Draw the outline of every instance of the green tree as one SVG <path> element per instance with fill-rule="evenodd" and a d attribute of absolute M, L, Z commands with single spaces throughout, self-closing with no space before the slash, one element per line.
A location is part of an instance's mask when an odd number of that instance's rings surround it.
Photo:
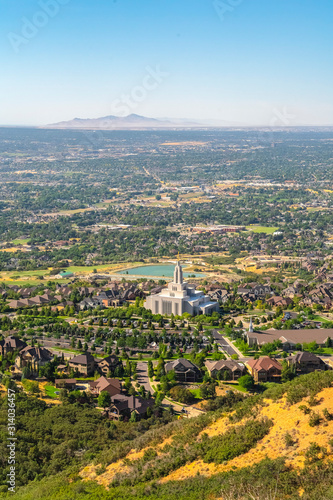
<path fill-rule="evenodd" d="M 252 376 L 248 374 L 246 374 L 239 378 L 238 382 L 240 386 L 241 387 L 247 390 L 252 390 L 254 386 L 254 380 Z"/>
<path fill-rule="evenodd" d="M 217 396 L 216 395 L 216 387 L 214 383 L 205 383 L 200 386 L 200 397 L 204 399 L 205 399 Z"/>
<path fill-rule="evenodd" d="M 290 365 L 285 361 L 282 362 L 281 381 L 283 382 L 287 382 L 294 379 L 296 376 L 296 369 L 295 365 Z"/>
<path fill-rule="evenodd" d="M 98 397 L 98 406 L 104 408 L 110 406 L 111 402 L 111 398 L 110 394 L 106 391 L 101 391 Z"/>

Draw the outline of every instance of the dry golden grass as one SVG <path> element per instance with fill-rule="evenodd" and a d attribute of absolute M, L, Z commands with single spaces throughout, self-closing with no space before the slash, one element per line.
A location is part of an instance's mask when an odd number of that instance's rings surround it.
<path fill-rule="evenodd" d="M 118 474 L 128 473 L 130 471 L 130 467 L 124 464 L 124 458 L 114 463 L 110 464 L 102 474 L 98 474 L 98 469 L 100 469 L 101 465 L 90 465 L 81 470 L 79 475 L 84 481 L 93 480 L 102 485 L 108 489 L 108 485 L 114 478 Z M 145 452 L 149 447 L 143 449 L 138 451 L 132 450 L 126 455 L 125 459 L 133 461 L 138 460 L 142 458 Z M 163 447 L 172 442 L 172 436 L 164 439 L 162 443 L 158 444 L 155 448 L 159 456 Z"/>
<path fill-rule="evenodd" d="M 225 465 L 206 464 L 202 460 L 198 460 L 184 466 L 163 478 L 160 482 L 166 482 L 172 480 L 181 480 L 196 476 L 199 473 L 206 476 L 234 469 L 243 468 L 258 463 L 267 457 L 273 459 L 283 456 L 287 458 L 287 463 L 296 469 L 304 467 L 304 454 L 311 442 L 315 442 L 319 445 L 327 448 L 329 436 L 333 436 L 333 420 L 315 427 L 309 426 L 309 415 L 305 415 L 299 408 L 300 404 L 305 404 L 307 399 L 290 407 L 284 399 L 277 402 L 266 401 L 267 405 L 261 409 L 258 418 L 266 416 L 273 421 L 273 425 L 269 432 L 257 445 L 248 452 L 230 461 Z M 325 407 L 333 414 L 333 388 L 328 388 L 320 392 L 316 398 L 321 402 L 312 409 L 320 414 Z M 202 431 L 212 437 L 223 433 L 232 426 L 242 424 L 245 420 L 236 424 L 230 424 L 228 418 L 226 417 L 218 420 Z M 294 446 L 286 447 L 285 438 L 286 432 L 290 434 L 295 442 Z M 333 458 L 331 453 L 328 458 Z"/>
<path fill-rule="evenodd" d="M 18 252 L 19 250 L 21 251 L 23 250 L 17 247 L 11 247 L 9 248 L 1 248 L 0 251 L 3 252 Z"/>
<path fill-rule="evenodd" d="M 265 405 L 258 410 L 257 419 L 266 417 L 274 423 L 268 434 L 252 449 L 240 456 L 235 458 L 224 464 L 205 463 L 200 459 L 181 467 L 160 480 L 164 483 L 173 480 L 184 480 L 199 475 L 208 476 L 233 469 L 239 469 L 256 464 L 266 458 L 275 459 L 282 456 L 286 458 L 287 464 L 296 470 L 303 468 L 305 460 L 305 453 L 311 442 L 315 442 L 320 446 L 327 448 L 329 439 L 333 434 L 333 420 L 322 420 L 320 425 L 313 427 L 309 426 L 309 415 L 305 415 L 299 408 L 303 404 L 308 404 L 308 397 L 301 402 L 290 406 L 284 397 L 276 402 L 265 400 Z M 140 450 L 132 450 L 126 455 L 126 463 L 122 459 L 108 466 L 105 471 L 99 474 L 100 465 L 89 465 L 81 471 L 80 476 L 85 480 L 94 480 L 107 488 L 109 484 L 117 474 L 130 473 L 130 467 L 127 460 L 135 461 L 141 459 L 148 448 Z M 237 423 L 232 423 L 227 416 L 217 419 L 199 433 L 198 440 L 204 433 L 211 437 L 222 435 L 229 429 L 244 424 L 250 417 L 246 417 Z M 333 414 L 333 388 L 328 388 L 321 391 L 316 397 L 318 404 L 311 409 L 321 415 L 326 407 L 329 412 Z M 173 435 L 154 447 L 159 455 L 163 454 L 164 446 L 172 443 Z M 288 446 L 285 439 L 288 432 L 295 444 Z M 332 452 L 328 452 L 328 461 L 333 459 Z"/>
<path fill-rule="evenodd" d="M 121 473 L 129 472 L 129 468 L 123 464 L 123 459 L 110 465 L 106 469 L 106 471 L 101 474 L 98 474 L 101 465 L 96 465 L 98 466 L 92 465 L 87 466 L 82 470 L 81 470 L 79 475 L 83 480 L 90 481 L 95 481 L 99 484 L 103 486 L 107 489 L 110 482 L 112 481 L 116 474 Z"/>

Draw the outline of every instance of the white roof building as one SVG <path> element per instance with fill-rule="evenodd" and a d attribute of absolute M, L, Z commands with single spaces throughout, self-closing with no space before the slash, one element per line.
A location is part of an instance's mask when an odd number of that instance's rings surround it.
<path fill-rule="evenodd" d="M 177 262 L 174 273 L 174 280 L 168 284 L 167 288 L 163 289 L 160 293 L 148 296 L 144 307 L 151 310 L 154 314 L 173 315 L 182 315 L 185 311 L 192 315 L 203 314 L 210 314 L 214 311 L 219 311 L 219 304 L 211 300 L 209 296 L 204 294 L 202 291 L 197 291 L 194 285 L 189 285 L 183 278 L 183 271 L 179 261 Z"/>

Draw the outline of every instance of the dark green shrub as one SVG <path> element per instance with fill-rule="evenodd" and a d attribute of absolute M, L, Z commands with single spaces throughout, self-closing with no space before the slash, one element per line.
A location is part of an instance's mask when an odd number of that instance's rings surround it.
<path fill-rule="evenodd" d="M 312 412 L 309 418 L 309 424 L 311 427 L 318 426 L 321 422 L 321 418 L 319 414 L 320 413 Z"/>
<path fill-rule="evenodd" d="M 220 464 L 246 452 L 256 445 L 256 443 L 266 435 L 272 425 L 272 421 L 265 419 L 260 420 L 252 420 L 241 426 L 231 429 L 221 436 L 217 436 L 211 439 L 206 444 L 206 452 L 203 458 L 203 462 L 212 462 Z"/>

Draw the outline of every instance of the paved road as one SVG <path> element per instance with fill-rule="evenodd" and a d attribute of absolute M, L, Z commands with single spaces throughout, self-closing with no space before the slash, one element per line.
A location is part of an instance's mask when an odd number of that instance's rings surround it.
<path fill-rule="evenodd" d="M 214 339 L 215 339 L 216 343 L 220 345 L 225 352 L 230 356 L 234 354 L 238 355 L 238 354 L 234 348 L 230 346 L 230 345 L 222 335 L 216 330 L 212 330 L 212 334 Z"/>
<path fill-rule="evenodd" d="M 148 376 L 148 364 L 145 362 L 140 362 L 140 360 L 137 364 L 137 373 L 138 377 L 137 382 L 145 387 L 146 391 L 150 391 L 151 395 L 155 391 L 151 388 Z"/>

